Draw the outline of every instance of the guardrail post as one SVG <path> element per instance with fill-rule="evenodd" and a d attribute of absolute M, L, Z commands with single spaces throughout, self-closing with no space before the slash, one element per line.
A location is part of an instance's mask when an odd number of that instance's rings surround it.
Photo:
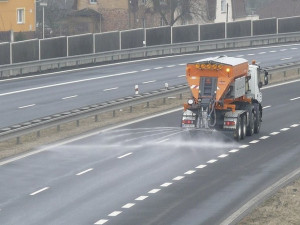
<path fill-rule="evenodd" d="M 116 113 L 114 109 L 113 111 L 113 117 L 117 116 L 116 115 Z"/>
<path fill-rule="evenodd" d="M 21 144 L 21 137 L 17 137 L 16 139 L 16 143 L 17 145 Z"/>
<path fill-rule="evenodd" d="M 40 131 L 37 131 L 37 138 L 40 138 Z"/>
<path fill-rule="evenodd" d="M 130 113 L 134 112 L 133 111 L 133 107 L 131 105 L 130 107 Z"/>
<path fill-rule="evenodd" d="M 298 76 L 300 73 L 300 68 L 298 68 Z"/>
<path fill-rule="evenodd" d="M 57 132 L 60 132 L 60 125 L 57 125 Z"/>
<path fill-rule="evenodd" d="M 78 119 L 76 122 L 76 126 L 79 127 L 80 123 L 80 121 Z"/>
<path fill-rule="evenodd" d="M 95 115 L 95 122 L 98 122 L 98 115 Z"/>
<path fill-rule="evenodd" d="M 166 104 L 166 98 L 163 98 L 163 104 Z"/>
<path fill-rule="evenodd" d="M 181 100 L 182 98 L 183 100 L 183 95 L 182 94 L 179 95 Z"/>
<path fill-rule="evenodd" d="M 147 103 L 146 107 L 149 108 L 150 106 L 150 102 L 147 102 Z"/>
<path fill-rule="evenodd" d="M 283 74 L 285 78 L 286 76 L 286 71 L 283 71 Z"/>

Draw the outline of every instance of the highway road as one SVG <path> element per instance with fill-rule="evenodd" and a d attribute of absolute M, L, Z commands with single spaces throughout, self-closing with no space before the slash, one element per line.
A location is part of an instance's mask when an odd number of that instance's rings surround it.
<path fill-rule="evenodd" d="M 261 132 L 238 143 L 224 137 L 217 133 L 210 135 L 199 134 L 192 137 L 178 128 L 181 117 L 181 111 L 177 110 L 108 130 L 99 132 L 55 145 L 41 148 L 37 154 L 1 162 L 0 177 L 0 225 L 20 224 L 25 225 L 61 225 L 65 224 L 80 225 L 98 224 L 131 225 L 180 225 L 184 224 L 195 225 L 204 224 L 210 225 L 219 224 L 255 196 L 284 176 L 300 166 L 300 144 L 299 140 L 300 126 L 300 102 L 299 81 L 283 85 L 269 86 L 263 89 L 263 99 L 264 111 Z"/>
<path fill-rule="evenodd" d="M 196 61 L 203 58 L 220 55 L 225 55 L 245 58 L 249 60 L 255 59 L 260 63 L 262 67 L 272 66 L 289 62 L 300 61 L 300 56 L 298 53 L 300 48 L 300 44 L 290 44 L 286 45 L 282 45 L 252 48 L 229 50 L 174 56 L 170 56 L 158 58 L 138 60 L 130 62 L 117 63 L 109 65 L 95 66 L 90 68 L 76 69 L 60 72 L 2 80 L 0 82 L 0 115 L 2 119 L 0 121 L 0 128 L 73 109 L 92 104 L 104 102 L 122 97 L 129 96 L 134 94 L 134 86 L 138 83 L 140 93 L 163 88 L 165 83 L 172 85 L 185 83 L 185 67 L 186 63 Z"/>

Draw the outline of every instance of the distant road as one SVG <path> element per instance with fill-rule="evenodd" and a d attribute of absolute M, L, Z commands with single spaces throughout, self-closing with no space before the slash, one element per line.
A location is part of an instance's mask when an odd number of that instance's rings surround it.
<path fill-rule="evenodd" d="M 88 105 L 102 102 L 134 94 L 134 86 L 138 83 L 140 93 L 158 89 L 163 87 L 166 82 L 171 86 L 172 85 L 185 83 L 185 67 L 186 63 L 195 61 L 203 58 L 220 55 L 225 55 L 245 58 L 249 60 L 255 59 L 263 66 L 272 66 L 286 62 L 300 61 L 300 57 L 299 53 L 300 45 L 290 45 L 251 48 L 239 50 L 227 50 L 215 52 L 183 55 L 177 56 L 168 56 L 160 58 L 139 60 L 130 62 L 111 64 L 113 65 L 96 66 L 91 68 L 77 69 L 44 75 L 13 79 L 0 81 L 0 115 L 2 119 L 0 121 L 0 128 L 53 114 Z"/>

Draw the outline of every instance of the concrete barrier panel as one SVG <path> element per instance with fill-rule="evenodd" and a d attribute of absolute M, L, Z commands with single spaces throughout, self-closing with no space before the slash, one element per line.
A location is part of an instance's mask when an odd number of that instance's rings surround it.
<path fill-rule="evenodd" d="M 40 43 L 41 59 L 47 59 L 61 57 L 66 57 L 67 55 L 67 37 L 56 37 L 58 38 L 53 38 L 40 40 Z"/>
<path fill-rule="evenodd" d="M 134 48 L 143 47 L 144 35 L 144 29 L 137 29 L 133 30 L 123 31 L 121 33 L 121 48 L 123 49 L 127 49 Z"/>
<path fill-rule="evenodd" d="M 0 43 L 0 65 L 10 64 L 10 43 Z"/>
<path fill-rule="evenodd" d="M 231 22 L 227 23 L 227 38 L 241 37 L 250 36 L 251 36 L 251 21 L 249 20 L 247 20 L 245 21 Z"/>
<path fill-rule="evenodd" d="M 279 18 L 278 21 L 278 33 L 299 32 L 297 31 L 300 31 L 300 17 L 292 17 L 288 18 Z"/>
<path fill-rule="evenodd" d="M 269 18 L 271 19 L 254 20 L 253 23 L 253 34 L 254 36 L 257 35 L 276 34 L 277 32 L 277 19 L 275 18 Z"/>
<path fill-rule="evenodd" d="M 171 27 L 169 26 L 167 27 L 163 27 L 146 29 L 146 45 L 149 46 L 160 45 L 171 44 Z"/>
<path fill-rule="evenodd" d="M 39 59 L 39 40 L 35 39 L 37 40 L 32 40 L 16 42 L 12 43 L 12 62 L 15 63 L 26 62 L 31 61 L 35 61 Z"/>
<path fill-rule="evenodd" d="M 217 23 L 213 24 L 210 24 L 200 25 L 200 39 L 201 41 L 206 40 L 220 39 L 224 39 L 225 37 L 225 23 Z"/>
<path fill-rule="evenodd" d="M 189 25 L 185 26 L 178 26 L 171 28 L 173 29 L 172 33 L 173 39 L 173 43 L 174 43 L 193 42 L 198 41 L 199 25 Z"/>
<path fill-rule="evenodd" d="M 70 36 L 68 38 L 68 42 L 69 56 L 72 56 L 85 54 L 89 54 L 93 53 L 93 34 L 82 34 L 84 35 L 80 35 Z"/>
<path fill-rule="evenodd" d="M 118 50 L 120 49 L 120 32 L 118 31 L 114 32 L 109 32 L 105 33 L 95 34 L 95 52 L 102 52 Z"/>

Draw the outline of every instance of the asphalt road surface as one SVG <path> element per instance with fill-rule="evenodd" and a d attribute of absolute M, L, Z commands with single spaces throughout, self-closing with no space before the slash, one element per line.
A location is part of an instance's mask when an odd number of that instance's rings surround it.
<path fill-rule="evenodd" d="M 263 102 L 264 108 L 261 132 L 238 143 L 234 142 L 218 133 L 208 134 L 199 133 L 192 136 L 178 128 L 180 123 L 181 111 L 176 111 L 114 129 L 101 132 L 54 146 L 36 154 L 8 162 L 1 161 L 0 178 L 0 225 L 21 225 L 63 225 L 67 224 L 78 225 L 100 224 L 129 225 L 180 225 L 184 224 L 195 225 L 203 224 L 212 225 L 220 223 L 252 198 L 300 165 L 300 143 L 299 139 L 300 127 L 300 100 L 299 81 L 287 84 L 263 89 Z"/>
<path fill-rule="evenodd" d="M 256 59 L 259 64 L 263 67 L 272 66 L 289 62 L 300 61 L 299 48 L 300 50 L 300 44 L 287 44 L 289 45 L 272 46 L 222 51 L 174 56 L 169 56 L 160 58 L 139 60 L 130 62 L 111 64 L 113 65 L 96 66 L 91 68 L 77 69 L 67 71 L 29 77 L 17 78 L 0 81 L 0 115 L 2 119 L 0 121 L 0 128 L 5 127 L 65 111 L 122 97 L 134 95 L 134 86 L 138 84 L 140 93 L 163 88 L 166 82 L 170 86 L 178 84 L 186 83 L 185 76 L 185 67 L 186 63 L 213 56 L 224 55 L 247 58 L 249 60 Z"/>

